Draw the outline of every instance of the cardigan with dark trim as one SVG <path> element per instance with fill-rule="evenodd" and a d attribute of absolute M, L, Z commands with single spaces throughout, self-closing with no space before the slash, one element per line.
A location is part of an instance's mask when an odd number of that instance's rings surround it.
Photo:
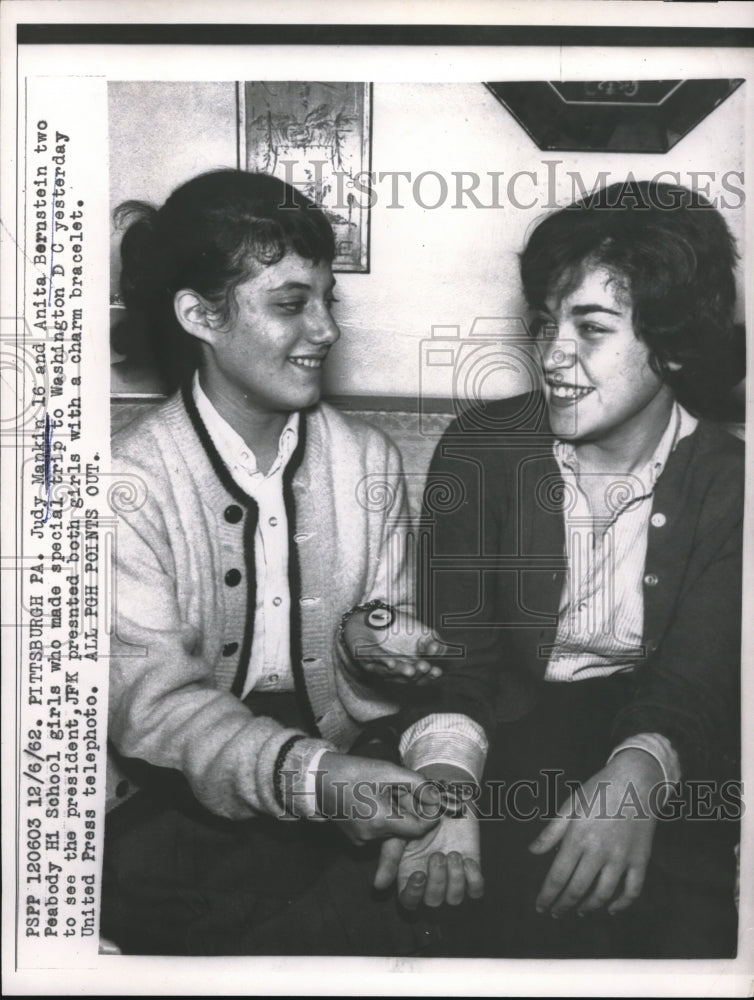
<path fill-rule="evenodd" d="M 296 525 L 296 510 L 293 492 L 293 478 L 303 459 L 306 445 L 306 411 L 299 414 L 298 442 L 283 471 L 283 497 L 287 520 L 289 564 L 288 572 L 290 599 L 289 645 L 296 697 L 302 717 L 306 721 L 309 734 L 319 735 L 301 669 L 300 569 L 298 563 L 298 549 L 295 543 Z M 227 489 L 235 494 L 247 512 L 244 530 L 244 555 L 248 581 L 247 594 L 250 609 L 256 607 L 255 538 L 258 521 L 258 503 L 240 487 L 222 460 L 199 414 L 189 382 L 182 389 L 183 401 L 194 428 L 217 474 Z M 248 615 L 236 676 L 230 691 L 239 698 L 243 691 L 250 659 L 254 633 L 255 615 Z"/>
<path fill-rule="evenodd" d="M 199 801 L 215 813 L 233 818 L 281 813 L 275 799 L 274 768 L 281 749 L 294 735 L 307 737 L 293 742 L 285 760 L 288 792 L 295 797 L 310 759 L 323 745 L 346 752 L 366 721 L 396 711 L 396 703 L 355 680 L 344 663 L 336 632 L 342 613 L 353 605 L 377 598 L 393 603 L 410 604 L 405 545 L 409 522 L 400 456 L 394 445 L 379 431 L 324 404 L 304 413 L 298 446 L 286 471 L 284 491 L 290 531 L 291 653 L 296 692 L 309 733 L 283 727 L 270 718 L 255 717 L 233 692 L 241 690 L 253 638 L 255 502 L 237 485 L 217 453 L 188 393 L 176 396 L 120 432 L 113 441 L 113 468 L 142 500 L 119 511 L 117 535 L 117 609 L 111 659 L 109 736 L 118 756 L 181 772 Z M 389 487 L 390 504 L 364 502 L 364 482 L 376 476 Z M 291 805 L 295 814 L 312 815 L 313 805 L 302 796 Z M 124 786 L 112 754 L 109 790 Z"/>
<path fill-rule="evenodd" d="M 457 645 L 458 656 L 447 661 L 439 694 L 428 694 L 404 716 L 407 723 L 435 711 L 463 712 L 480 723 L 492 735 L 498 722 L 523 718 L 535 703 L 554 641 L 565 571 L 564 484 L 552 451 L 553 439 L 541 393 L 487 404 L 483 414 L 466 413 L 452 423 L 437 448 L 428 475 L 423 522 L 429 552 L 420 605 L 446 640 Z M 718 426 L 701 419 L 694 433 L 679 442 L 658 480 L 653 497 L 650 523 L 644 575 L 644 654 L 633 674 L 631 698 L 614 720 L 613 746 L 642 731 L 666 735 L 678 752 L 684 778 L 735 773 L 740 727 L 741 576 L 744 481 L 744 444 Z M 434 502 L 443 487 L 443 505 Z"/>

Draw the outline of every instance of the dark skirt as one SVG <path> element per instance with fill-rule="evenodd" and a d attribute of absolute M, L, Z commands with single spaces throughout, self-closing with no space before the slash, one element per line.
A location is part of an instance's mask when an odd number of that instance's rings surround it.
<path fill-rule="evenodd" d="M 482 861 L 486 884 L 485 898 L 448 915 L 446 948 L 450 954 L 469 956 L 561 958 L 715 958 L 736 956 L 737 912 L 734 900 L 736 865 L 734 850 L 739 834 L 739 822 L 729 817 L 736 809 L 720 809 L 721 819 L 685 818 L 658 821 L 642 896 L 627 910 L 611 917 L 603 910 L 580 917 L 574 911 L 557 919 L 535 912 L 535 901 L 556 852 L 533 856 L 527 849 L 568 794 L 566 780 L 585 781 L 602 769 L 613 746 L 609 737 L 614 717 L 630 695 L 626 678 L 614 677 L 579 682 L 542 684 L 536 709 L 518 722 L 501 724 L 491 746 L 484 777 L 485 785 L 477 806 L 481 819 Z"/>
<path fill-rule="evenodd" d="M 106 825 L 100 933 L 128 954 L 201 955 L 361 955 L 404 956 L 424 954 L 436 935 L 436 925 L 420 914 L 406 914 L 399 909 L 393 892 L 376 893 L 372 885 L 380 845 L 354 848 L 331 822 L 279 821 L 264 817 L 242 822 L 218 818 L 199 805 L 179 775 L 141 768 L 142 791 L 111 814 Z M 278 695 L 252 699 L 255 713 L 272 715 L 288 726 L 299 724 L 293 696 Z"/>

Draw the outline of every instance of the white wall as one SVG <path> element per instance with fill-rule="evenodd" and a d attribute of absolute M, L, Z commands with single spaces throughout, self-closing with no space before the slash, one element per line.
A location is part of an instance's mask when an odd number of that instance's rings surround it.
<path fill-rule="evenodd" d="M 141 82 L 112 82 L 108 88 L 109 107 L 110 195 L 112 209 L 125 200 L 143 200 L 160 205 L 175 187 L 197 174 L 221 166 L 237 166 L 236 100 L 234 83 Z M 111 245 L 111 290 L 117 290 L 119 238 L 114 233 Z"/>
<path fill-rule="evenodd" d="M 722 190 L 721 176 L 744 168 L 744 86 L 739 89 L 667 154 L 543 153 L 481 83 L 425 84 L 379 84 L 373 90 L 372 171 L 410 171 L 414 179 L 426 170 L 441 173 L 449 185 L 447 200 L 437 209 L 421 208 L 405 180 L 398 181 L 401 208 L 391 208 L 391 180 L 375 181 L 377 200 L 371 212 L 371 273 L 338 275 L 338 318 L 343 334 L 329 361 L 328 392 L 416 396 L 420 384 L 421 346 L 435 325 L 457 326 L 466 335 L 477 317 L 515 317 L 522 314 L 516 257 L 533 222 L 545 212 L 553 197 L 562 204 L 571 199 L 573 183 L 567 172 L 576 170 L 590 189 L 601 171 L 609 171 L 609 180 L 623 180 L 629 171 L 640 180 L 664 170 L 681 172 L 681 183 L 693 183 L 688 171 L 711 171 L 710 194 L 734 206 L 740 199 Z M 110 85 L 111 191 L 114 205 L 125 198 L 163 199 L 175 185 L 206 168 L 237 165 L 234 84 L 120 83 Z M 489 171 L 503 171 L 497 208 L 457 207 L 453 172 L 472 171 L 482 177 L 476 193 L 483 204 L 490 204 L 493 192 Z M 447 371 L 423 369 L 423 391 L 433 394 L 450 394 Z M 485 380 L 484 394 L 512 392 L 518 387 L 515 373 L 502 371 Z M 532 208 L 516 208 L 506 188 L 509 177 L 518 171 L 535 171 L 537 180 L 520 177 L 512 194 L 521 203 L 537 201 Z M 745 210 L 721 207 L 735 235 L 742 243 Z M 439 182 L 429 176 L 419 183 L 418 194 L 428 204 L 438 199 Z M 555 187 L 549 186 L 547 161 L 557 161 Z M 731 185 L 743 186 L 738 178 L 728 178 Z"/>

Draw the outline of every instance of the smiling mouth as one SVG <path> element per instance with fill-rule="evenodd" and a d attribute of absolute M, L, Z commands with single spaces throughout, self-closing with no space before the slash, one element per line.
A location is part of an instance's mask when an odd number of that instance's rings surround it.
<path fill-rule="evenodd" d="M 295 356 L 289 356 L 288 361 L 297 366 L 308 369 L 321 369 L 325 357 Z"/>
<path fill-rule="evenodd" d="M 576 401 L 584 397 L 593 391 L 593 387 L 581 387 L 573 385 L 567 385 L 548 381 L 551 395 L 555 399 L 567 401 Z"/>

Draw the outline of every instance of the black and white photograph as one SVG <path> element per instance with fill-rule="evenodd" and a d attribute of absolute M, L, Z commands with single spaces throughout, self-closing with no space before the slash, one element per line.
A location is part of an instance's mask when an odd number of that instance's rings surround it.
<path fill-rule="evenodd" d="M 4 973 L 17 994 L 538 995 L 746 995 L 752 972 L 751 842 L 744 790 L 751 771 L 750 686 L 751 492 L 747 485 L 747 329 L 751 328 L 754 6 L 693 4 L 638 4 L 550 5 L 550 19 L 497 3 L 400 24 L 391 11 L 356 23 L 333 3 L 318 26 L 260 17 L 257 4 L 183 20 L 158 2 L 127 24 L 128 5 L 44 4 L 49 21 L 19 2 L 2 44 L 16 56 L 15 92 L 2 111 L 17 160 L 3 182 L 3 530 L 10 581 L 3 600 L 5 762 L 4 865 Z"/>

